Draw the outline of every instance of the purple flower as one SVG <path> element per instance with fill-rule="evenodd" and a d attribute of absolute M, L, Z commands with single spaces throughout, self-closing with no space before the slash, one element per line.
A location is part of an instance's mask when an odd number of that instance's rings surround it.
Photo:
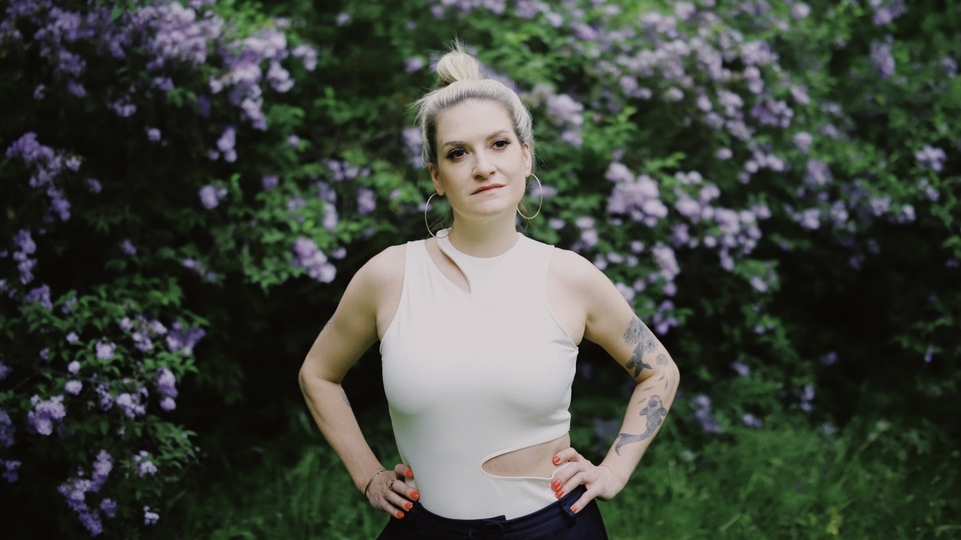
<path fill-rule="evenodd" d="M 419 57 L 413 57 L 406 60 L 405 66 L 405 71 L 408 73 L 412 73 L 417 71 L 424 67 L 425 64 L 423 59 Z"/>
<path fill-rule="evenodd" d="M 804 387 L 801 397 L 800 396 L 802 410 L 806 411 L 810 411 L 812 408 L 812 401 L 814 400 L 815 396 L 814 386 L 809 384 Z"/>
<path fill-rule="evenodd" d="M 710 398 L 708 396 L 701 394 L 692 399 L 691 405 L 694 410 L 694 416 L 701 424 L 702 429 L 706 432 L 711 433 L 720 433 L 721 429 L 720 425 L 712 413 L 712 406 Z"/>
<path fill-rule="evenodd" d="M 289 145 L 295 148 L 299 147 L 300 142 L 300 138 L 296 135 L 292 134 L 287 137 L 287 141 Z"/>
<path fill-rule="evenodd" d="M 832 178 L 831 172 L 829 166 L 825 162 L 818 160 L 808 160 L 806 167 L 805 183 L 810 186 L 823 186 L 830 182 Z"/>
<path fill-rule="evenodd" d="M 336 269 L 328 260 L 325 254 L 317 248 L 316 244 L 313 240 L 306 238 L 299 238 L 294 243 L 292 248 L 296 256 L 292 264 L 306 269 L 311 278 L 326 283 L 330 283 L 334 278 L 336 274 Z"/>
<path fill-rule="evenodd" d="M 15 483 L 18 479 L 18 470 L 22 462 L 13 460 L 8 461 L 0 460 L 3 465 L 4 470 L 3 475 L 6 480 L 10 483 Z"/>
<path fill-rule="evenodd" d="M 98 193 L 103 189 L 99 181 L 95 179 L 89 178 L 87 180 L 89 192 L 96 194 Z"/>
<path fill-rule="evenodd" d="M 316 68 L 318 56 L 317 50 L 309 45 L 303 44 L 293 48 L 290 52 L 291 56 L 302 59 L 305 69 L 312 71 Z"/>
<path fill-rule="evenodd" d="M 116 513 L 117 507 L 117 503 L 110 498 L 106 498 L 101 501 L 100 508 L 108 518 L 114 518 Z"/>
<path fill-rule="evenodd" d="M 217 147 L 224 155 L 225 162 L 234 162 L 237 156 L 235 151 L 236 137 L 236 133 L 234 128 L 232 126 L 227 127 L 217 142 Z"/>
<path fill-rule="evenodd" d="M 14 435 L 16 430 L 7 412 L 1 409 L 0 410 L 0 448 L 8 448 L 15 444 L 15 440 Z"/>
<path fill-rule="evenodd" d="M 742 422 L 747 426 L 753 428 L 760 428 L 764 425 L 763 421 L 757 418 L 751 414 L 744 414 L 742 417 Z"/>
<path fill-rule="evenodd" d="M 218 195 L 218 191 L 213 185 L 206 185 L 199 190 L 199 196 L 204 207 L 208 209 L 212 209 L 218 206 L 220 198 Z"/>
<path fill-rule="evenodd" d="M 870 62 L 880 78 L 885 80 L 890 78 L 895 73 L 896 63 L 892 54 L 893 48 L 893 39 L 889 34 L 884 42 L 873 41 L 870 45 Z"/>
<path fill-rule="evenodd" d="M 349 13 L 343 12 L 337 15 L 336 22 L 336 26 L 343 26 L 348 24 L 352 21 L 352 17 Z"/>
<path fill-rule="evenodd" d="M 904 4 L 903 0 L 869 0 L 869 4 L 874 11 L 873 18 L 873 23 L 878 26 L 890 24 L 893 20 L 904 14 L 907 10 Z"/>
<path fill-rule="evenodd" d="M 165 367 L 162 367 L 157 370 L 158 375 L 157 386 L 161 394 L 172 398 L 177 397 L 178 393 L 176 386 L 176 379 L 173 373 Z"/>
<path fill-rule="evenodd" d="M 835 364 L 838 360 L 838 356 L 836 352 L 831 351 L 821 356 L 820 361 L 826 366 L 830 366 Z"/>
<path fill-rule="evenodd" d="M 171 352 L 182 352 L 188 355 L 193 355 L 193 349 L 197 342 L 205 336 L 205 331 L 200 327 L 193 327 L 185 326 L 178 321 L 173 323 L 166 339 L 168 350 Z"/>
<path fill-rule="evenodd" d="M 86 95 L 86 91 L 83 85 L 75 81 L 71 80 L 67 84 L 67 88 L 69 92 L 78 98 L 82 98 Z"/>
<path fill-rule="evenodd" d="M 357 198 L 358 212 L 362 215 L 367 215 L 374 211 L 376 207 L 376 198 L 375 194 L 372 190 L 365 188 L 359 188 Z"/>
<path fill-rule="evenodd" d="M 162 409 L 169 412 L 176 408 L 176 403 L 174 399 L 170 397 L 164 397 L 159 404 Z"/>
<path fill-rule="evenodd" d="M 120 246 L 123 252 L 128 255 L 132 256 L 136 254 L 137 248 L 131 243 L 130 239 L 124 239 Z"/>
<path fill-rule="evenodd" d="M 0 381 L 4 380 L 12 370 L 12 369 L 5 365 L 4 363 L 0 362 Z"/>
<path fill-rule="evenodd" d="M 51 310 L 53 306 L 50 297 L 50 289 L 48 285 L 44 284 L 42 286 L 33 289 L 28 292 L 24 300 L 29 303 L 35 303 L 39 302 L 42 307 L 48 310 Z"/>
<path fill-rule="evenodd" d="M 810 146 L 813 142 L 813 138 L 810 133 L 804 132 L 799 132 L 794 135 L 793 140 L 796 147 L 804 154 L 808 154 L 810 150 Z M 809 165 L 810 168 L 810 162 Z"/>
<path fill-rule="evenodd" d="M 152 525 L 156 523 L 159 519 L 159 514 L 155 512 L 151 512 L 149 506 L 144 506 L 144 525 Z"/>
<path fill-rule="evenodd" d="M 941 172 L 946 155 L 944 151 L 940 148 L 934 147 L 927 145 L 923 149 L 916 152 L 915 156 L 918 162 L 921 167 L 930 169 L 936 172 Z"/>
<path fill-rule="evenodd" d="M 46 400 L 42 400 L 39 396 L 35 395 L 31 399 L 31 403 L 34 407 L 34 410 L 28 413 L 28 420 L 35 430 L 42 435 L 50 435 L 53 431 L 53 422 L 62 420 L 66 416 L 66 412 L 62 403 L 64 398 L 62 395 L 54 396 Z"/>
<path fill-rule="evenodd" d="M 118 395 L 115 400 L 116 405 L 123 410 L 124 414 L 129 418 L 135 418 L 136 416 L 145 414 L 145 407 L 140 402 L 140 394 L 136 393 L 133 394 L 125 392 Z"/>
<path fill-rule="evenodd" d="M 115 343 L 109 342 L 100 341 L 95 345 L 96 353 L 97 357 L 102 360 L 110 360 L 114 355 L 116 347 Z"/>
<path fill-rule="evenodd" d="M 730 367 L 736 371 L 741 377 L 748 377 L 750 374 L 750 368 L 747 364 L 742 361 L 734 361 Z"/>
<path fill-rule="evenodd" d="M 79 337 L 78 336 L 75 332 L 70 332 L 66 337 L 66 341 L 71 344 L 75 344 L 79 341 Z"/>
<path fill-rule="evenodd" d="M 268 191 L 273 190 L 277 186 L 279 182 L 279 178 L 275 175 L 268 175 L 263 177 L 262 182 L 263 188 Z"/>
<path fill-rule="evenodd" d="M 791 14 L 792 18 L 797 19 L 804 19 L 808 17 L 810 13 L 811 9 L 809 5 L 804 3 L 800 3 L 800 2 L 791 6 Z"/>
<path fill-rule="evenodd" d="M 65 385 L 65 392 L 71 395 L 75 395 L 79 394 L 83 386 L 81 382 L 77 380 L 69 380 Z"/>

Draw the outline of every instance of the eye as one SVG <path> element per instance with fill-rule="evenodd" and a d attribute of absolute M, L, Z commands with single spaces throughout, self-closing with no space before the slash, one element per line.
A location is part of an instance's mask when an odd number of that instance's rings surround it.
<path fill-rule="evenodd" d="M 461 148 L 456 148 L 447 153 L 447 158 L 454 160 L 459 158 L 466 154 L 466 151 Z"/>
<path fill-rule="evenodd" d="M 499 139 L 493 143 L 493 147 L 500 149 L 506 148 L 510 143 L 510 141 L 506 139 Z"/>

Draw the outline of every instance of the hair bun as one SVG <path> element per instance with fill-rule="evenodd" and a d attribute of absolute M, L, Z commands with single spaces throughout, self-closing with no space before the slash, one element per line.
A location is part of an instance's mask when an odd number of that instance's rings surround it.
<path fill-rule="evenodd" d="M 440 58 L 436 65 L 436 70 L 438 78 L 437 83 L 437 88 L 443 88 L 455 82 L 470 80 L 483 80 L 484 77 L 480 70 L 479 63 L 474 57 L 463 51 L 462 47 L 459 42 L 455 42 L 451 51 Z"/>

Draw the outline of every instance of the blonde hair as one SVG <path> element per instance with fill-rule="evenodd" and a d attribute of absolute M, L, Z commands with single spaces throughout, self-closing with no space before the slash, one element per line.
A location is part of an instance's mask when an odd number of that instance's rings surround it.
<path fill-rule="evenodd" d="M 444 55 L 436 64 L 437 80 L 437 88 L 425 95 L 412 105 L 418 110 L 416 120 L 420 127 L 423 139 L 422 156 L 424 165 L 438 163 L 436 144 L 436 127 L 438 115 L 443 111 L 466 100 L 488 100 L 497 102 L 504 106 L 513 123 L 514 131 L 520 142 L 529 144 L 533 164 L 534 142 L 531 114 L 515 92 L 500 82 L 483 76 L 478 62 L 475 58 L 464 51 L 460 43 L 455 41 L 450 52 Z"/>

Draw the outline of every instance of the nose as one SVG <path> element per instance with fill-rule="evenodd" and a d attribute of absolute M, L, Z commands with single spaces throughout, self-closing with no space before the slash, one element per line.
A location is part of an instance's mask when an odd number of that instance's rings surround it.
<path fill-rule="evenodd" d="M 495 168 L 487 153 L 482 151 L 475 154 L 474 169 L 474 174 L 475 178 L 482 180 L 486 179 L 494 173 Z"/>

